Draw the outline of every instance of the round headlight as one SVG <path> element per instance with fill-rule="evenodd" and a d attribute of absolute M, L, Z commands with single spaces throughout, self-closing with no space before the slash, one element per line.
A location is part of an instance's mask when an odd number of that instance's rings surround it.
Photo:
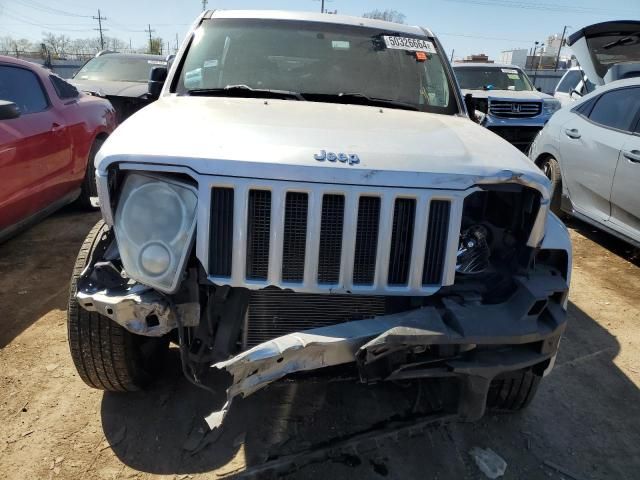
<path fill-rule="evenodd" d="M 141 249 L 139 261 L 141 266 L 149 275 L 158 276 L 163 274 L 168 270 L 172 263 L 171 254 L 165 246 L 159 243 L 150 243 Z"/>
<path fill-rule="evenodd" d="M 163 182 L 154 182 L 142 185 L 132 191 L 122 210 L 122 224 L 126 229 L 126 235 L 139 246 L 152 239 L 150 235 L 154 235 L 153 239 L 158 239 L 156 235 L 161 234 L 161 240 L 171 244 L 184 228 L 181 220 L 185 217 L 185 206 L 179 195 L 167 184 Z"/>
<path fill-rule="evenodd" d="M 196 222 L 197 193 L 194 187 L 171 180 L 138 173 L 129 173 L 122 186 L 114 219 L 114 229 L 121 259 L 129 278 L 168 293 L 173 292 L 178 287 L 181 274 L 194 235 Z"/>

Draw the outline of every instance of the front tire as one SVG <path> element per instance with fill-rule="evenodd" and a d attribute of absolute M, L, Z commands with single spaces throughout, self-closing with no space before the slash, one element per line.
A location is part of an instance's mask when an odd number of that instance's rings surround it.
<path fill-rule="evenodd" d="M 168 348 L 168 338 L 153 338 L 134 335 L 110 319 L 95 312 L 90 312 L 82 308 L 76 300 L 77 282 L 85 267 L 98 261 L 111 240 L 111 233 L 108 226 L 101 220 L 91 230 L 80 249 L 72 275 L 68 308 L 68 341 L 72 358 L 78 374 L 86 384 L 94 388 L 109 391 L 134 391 L 142 389 L 151 382 L 157 372 L 162 365 L 164 355 Z"/>
<path fill-rule="evenodd" d="M 536 395 L 540 381 L 542 377 L 530 369 L 526 369 L 499 375 L 491 382 L 487 398 L 487 407 L 495 411 L 510 412 L 517 412 L 527 407 Z"/>
<path fill-rule="evenodd" d="M 547 157 L 539 162 L 539 167 L 551 182 L 551 194 L 550 207 L 551 211 L 559 217 L 562 218 L 563 214 L 561 207 L 562 185 L 562 180 L 560 166 L 557 160 L 552 157 Z"/>

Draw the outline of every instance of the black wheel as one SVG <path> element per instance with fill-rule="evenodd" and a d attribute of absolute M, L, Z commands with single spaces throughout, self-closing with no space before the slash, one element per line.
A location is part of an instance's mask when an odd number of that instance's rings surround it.
<path fill-rule="evenodd" d="M 541 378 L 542 377 L 530 369 L 506 373 L 498 376 L 491 383 L 487 399 L 487 407 L 494 410 L 506 412 L 515 412 L 524 409 L 533 399 L 537 391 Z"/>
<path fill-rule="evenodd" d="M 563 214 L 561 208 L 562 185 L 562 181 L 559 163 L 558 163 L 556 159 L 552 157 L 547 157 L 539 162 L 539 167 L 551 182 L 551 197 L 550 208 L 553 213 L 562 218 Z"/>
<path fill-rule="evenodd" d="M 94 142 L 90 150 L 88 158 L 85 176 L 81 189 L 81 193 L 78 199 L 78 203 L 84 208 L 92 208 L 90 198 L 97 196 L 97 189 L 95 173 L 95 167 L 94 162 L 96 153 L 98 152 L 105 140 L 104 138 L 97 138 Z"/>
<path fill-rule="evenodd" d="M 164 355 L 168 349 L 168 338 L 153 338 L 134 335 L 110 319 L 95 312 L 89 312 L 79 306 L 75 297 L 78 278 L 87 265 L 97 262 L 111 240 L 111 233 L 108 226 L 101 220 L 91 230 L 80 249 L 72 275 L 68 308 L 68 341 L 72 358 L 79 375 L 86 384 L 94 388 L 110 391 L 133 391 L 142 389 L 151 381 L 162 366 Z"/>

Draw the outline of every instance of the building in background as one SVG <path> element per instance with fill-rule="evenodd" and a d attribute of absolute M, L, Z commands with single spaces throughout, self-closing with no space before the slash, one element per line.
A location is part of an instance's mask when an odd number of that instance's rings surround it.
<path fill-rule="evenodd" d="M 482 53 L 478 54 L 473 54 L 464 58 L 464 59 L 460 60 L 456 60 L 456 63 L 494 63 L 494 61 L 489 59 L 489 58 L 486 54 Z"/>
<path fill-rule="evenodd" d="M 517 66 L 521 68 L 525 68 L 527 61 L 528 53 L 528 49 L 513 49 L 511 50 L 506 50 L 501 52 L 500 63 L 509 64 Z"/>
<path fill-rule="evenodd" d="M 561 34 L 553 34 L 548 37 L 544 50 L 544 55 L 553 56 L 557 56 L 558 52 L 560 51 L 562 46 L 561 44 L 562 40 L 563 42 Z"/>

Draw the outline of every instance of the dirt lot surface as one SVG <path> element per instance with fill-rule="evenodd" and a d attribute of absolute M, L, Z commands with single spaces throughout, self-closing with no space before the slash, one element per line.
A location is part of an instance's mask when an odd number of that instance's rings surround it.
<path fill-rule="evenodd" d="M 359 432 L 411 408 L 417 399 L 415 388 L 365 387 L 350 381 L 329 383 L 277 384 L 234 404 L 220 438 L 203 438 L 202 417 L 223 404 L 223 387 L 215 397 L 190 385 L 180 374 L 175 351 L 167 363 L 167 376 L 147 393 L 118 395 L 88 389 L 76 374 L 67 349 L 65 314 L 69 277 L 79 245 L 99 215 L 67 209 L 0 247 L 0 471 L 6 479 L 79 478 L 214 478 L 237 475 L 271 458 L 293 453 L 331 439 Z M 577 222 L 571 228 L 575 256 L 569 323 L 554 372 L 543 381 L 537 397 L 526 411 L 517 415 L 490 415 L 474 425 L 452 422 L 417 432 L 380 437 L 349 451 L 339 451 L 327 462 L 306 464 L 286 478 L 320 479 L 385 478 L 484 479 L 468 452 L 473 447 L 491 448 L 507 461 L 506 479 L 631 479 L 640 477 L 640 274 L 640 262 L 628 246 Z"/>

